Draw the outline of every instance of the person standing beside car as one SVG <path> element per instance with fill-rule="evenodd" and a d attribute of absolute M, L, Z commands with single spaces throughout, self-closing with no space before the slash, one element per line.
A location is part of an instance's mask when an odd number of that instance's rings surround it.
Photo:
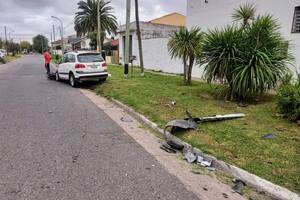
<path fill-rule="evenodd" d="M 45 66 L 48 76 L 50 73 L 50 67 L 51 57 L 50 53 L 46 50 L 44 52 L 44 56 Z"/>

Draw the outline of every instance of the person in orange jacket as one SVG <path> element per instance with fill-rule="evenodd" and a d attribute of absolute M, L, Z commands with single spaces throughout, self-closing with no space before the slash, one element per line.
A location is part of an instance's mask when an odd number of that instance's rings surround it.
<path fill-rule="evenodd" d="M 44 56 L 45 66 L 48 76 L 50 73 L 50 64 L 52 57 L 51 59 L 51 55 L 46 49 L 44 52 Z"/>

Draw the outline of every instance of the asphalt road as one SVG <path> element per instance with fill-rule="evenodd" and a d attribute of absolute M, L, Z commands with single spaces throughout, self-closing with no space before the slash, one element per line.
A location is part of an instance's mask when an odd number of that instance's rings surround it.
<path fill-rule="evenodd" d="M 140 200 L 147 199 L 152 200 L 157 199 L 170 200 L 181 199 L 190 200 L 197 199 L 195 195 L 185 189 L 182 183 L 175 177 L 169 174 L 159 163 L 130 137 L 101 110 L 80 93 L 78 89 L 71 88 L 68 84 L 49 80 L 46 78 L 41 56 L 35 55 L 30 55 L 6 65 L 0 65 L 0 200 L 64 200 L 133 199 Z"/>

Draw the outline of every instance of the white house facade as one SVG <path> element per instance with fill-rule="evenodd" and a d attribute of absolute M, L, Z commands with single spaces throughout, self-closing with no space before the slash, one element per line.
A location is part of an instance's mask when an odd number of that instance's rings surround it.
<path fill-rule="evenodd" d="M 155 24 L 148 22 L 140 22 L 143 50 L 144 67 L 151 70 L 160 71 L 179 74 L 183 73 L 183 69 L 181 60 L 175 59 L 171 59 L 171 56 L 169 55 L 167 45 L 169 40 L 170 34 L 177 30 L 179 27 L 175 26 L 159 24 Z M 139 53 L 138 42 L 136 32 L 136 27 L 135 22 L 130 24 L 130 55 L 136 57 L 136 60 L 133 61 L 133 65 L 139 65 Z M 125 27 L 124 25 L 120 27 L 118 36 L 119 38 L 119 62 L 124 65 L 125 39 Z"/>
<path fill-rule="evenodd" d="M 281 31 L 283 35 L 286 39 L 290 41 L 291 52 L 295 58 L 293 65 L 292 70 L 300 72 L 300 0 L 187 0 L 187 27 L 190 28 L 194 26 L 199 26 L 203 31 L 207 31 L 209 29 L 217 27 L 221 27 L 233 22 L 231 17 L 234 9 L 245 3 L 252 3 L 256 5 L 257 10 L 257 14 L 270 14 L 274 16 L 279 22 L 281 26 Z M 201 76 L 201 69 L 195 66 L 193 76 L 197 77 Z"/>

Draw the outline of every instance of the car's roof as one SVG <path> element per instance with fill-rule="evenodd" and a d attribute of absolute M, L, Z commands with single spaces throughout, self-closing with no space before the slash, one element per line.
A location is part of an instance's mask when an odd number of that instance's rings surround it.
<path fill-rule="evenodd" d="M 94 54 L 100 54 L 94 51 L 72 51 L 74 52 L 69 52 L 66 54 L 76 54 L 74 55 L 87 54 L 91 53 Z"/>

